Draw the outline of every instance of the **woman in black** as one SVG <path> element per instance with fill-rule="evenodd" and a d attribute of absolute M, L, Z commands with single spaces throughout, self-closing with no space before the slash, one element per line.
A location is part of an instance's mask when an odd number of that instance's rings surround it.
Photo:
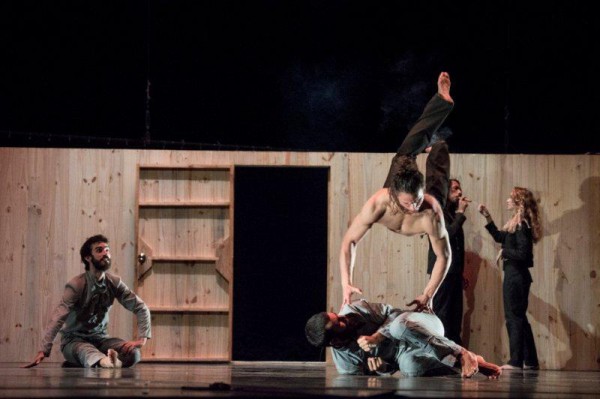
<path fill-rule="evenodd" d="M 504 278 L 503 285 L 503 298 L 505 315 L 510 347 L 510 359 L 507 364 L 503 365 L 502 369 L 537 369 L 539 366 L 533 334 L 526 315 L 528 304 L 528 297 L 532 280 L 529 268 L 533 266 L 533 245 L 541 238 L 541 227 L 537 203 L 532 193 L 525 188 L 515 187 L 507 200 L 507 209 L 512 211 L 513 215 L 500 231 L 496 226 L 488 210 L 485 205 L 479 205 L 479 211 L 486 219 L 487 223 L 485 227 L 493 237 L 495 241 L 502 244 L 497 260 L 503 259 Z"/>

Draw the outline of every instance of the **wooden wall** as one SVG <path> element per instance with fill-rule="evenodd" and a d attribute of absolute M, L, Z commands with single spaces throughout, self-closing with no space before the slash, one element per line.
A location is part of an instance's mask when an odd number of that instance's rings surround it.
<path fill-rule="evenodd" d="M 136 164 L 185 165 L 189 164 L 228 165 L 327 166 L 331 168 L 329 194 L 329 270 L 328 307 L 337 312 L 341 302 L 338 265 L 339 244 L 348 224 L 367 198 L 383 184 L 392 154 L 122 150 L 0 148 L 0 266 L 3 276 L 0 282 L 0 361 L 26 362 L 33 359 L 39 345 L 41 332 L 59 298 L 66 281 L 83 270 L 78 253 L 80 245 L 89 236 L 100 232 L 110 237 L 113 254 L 113 269 L 130 286 L 134 287 L 135 253 L 134 219 Z M 476 202 L 486 203 L 498 224 L 508 217 L 504 202 L 513 185 L 527 186 L 540 197 L 545 236 L 535 248 L 535 263 L 529 311 L 542 367 L 549 369 L 600 370 L 600 287 L 597 276 L 600 264 L 600 156 L 510 155 L 485 155 L 461 154 L 452 156 L 452 175 L 461 179 L 464 193 L 475 201 L 468 211 L 465 227 L 467 259 L 466 272 L 471 285 L 465 292 L 464 339 L 471 349 L 498 363 L 507 361 L 508 342 L 504 324 L 501 294 L 502 273 L 494 265 L 497 247 L 483 228 L 484 220 L 476 211 Z M 376 225 L 359 246 L 354 284 L 363 288 L 368 300 L 386 302 L 402 307 L 426 285 L 427 238 L 398 236 Z M 134 318 L 117 304 L 111 314 L 111 334 L 128 339 L 132 335 Z M 62 361 L 57 340 L 50 361 Z M 418 158 L 419 165 L 424 168 L 425 155 Z"/>

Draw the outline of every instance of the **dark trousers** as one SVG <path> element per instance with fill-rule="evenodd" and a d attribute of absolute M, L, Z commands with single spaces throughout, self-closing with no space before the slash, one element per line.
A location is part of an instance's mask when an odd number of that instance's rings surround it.
<path fill-rule="evenodd" d="M 528 269 L 521 267 L 508 264 L 504 266 L 503 296 L 506 325 L 509 337 L 510 353 L 510 357 L 509 364 L 516 367 L 523 367 L 523 363 L 529 366 L 539 366 L 534 338 L 531 327 L 528 321 L 526 313 L 528 306 L 528 297 L 532 280 Z"/>
<path fill-rule="evenodd" d="M 384 188 L 390 187 L 393 181 L 394 175 L 398 172 L 400 167 L 398 162 L 402 157 L 409 156 L 414 158 L 424 150 L 429 145 L 432 136 L 439 128 L 453 108 L 453 104 L 447 102 L 436 94 L 427 104 L 423 112 L 402 143 L 392 161 L 388 175 L 384 184 Z M 447 145 L 443 140 L 433 145 L 426 162 L 426 192 L 435 197 L 443 208 L 446 202 L 448 193 L 450 162 L 448 149 Z"/>
<path fill-rule="evenodd" d="M 445 332 L 444 336 L 462 346 L 461 334 L 463 311 L 463 279 L 460 273 L 447 274 L 439 287 L 433 299 L 433 306 L 435 313 L 443 323 Z"/>

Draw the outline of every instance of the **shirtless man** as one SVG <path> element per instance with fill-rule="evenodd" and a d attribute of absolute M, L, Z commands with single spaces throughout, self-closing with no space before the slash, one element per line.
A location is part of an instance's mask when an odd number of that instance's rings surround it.
<path fill-rule="evenodd" d="M 408 306 L 415 305 L 417 311 L 424 310 L 431 306 L 431 300 L 445 276 L 451 261 L 451 252 L 448 235 L 444 223 L 443 208 L 447 199 L 450 163 L 447 144 L 443 141 L 432 142 L 432 137 L 439 128 L 453 108 L 453 100 L 450 95 L 450 78 L 448 73 L 442 72 L 439 76 L 437 84 L 439 90 L 428 103 L 419 119 L 411 129 L 394 157 L 384 186 L 369 198 L 351 224 L 343 239 L 339 258 L 343 293 L 343 305 L 351 303 L 352 293 L 362 294 L 362 289 L 352 286 L 352 279 L 355 247 L 375 222 L 381 224 L 392 231 L 404 235 L 427 234 L 434 252 L 437 258 L 432 271 L 431 277 L 422 294 L 417 296 Z M 423 175 L 416 166 L 416 156 L 426 150 L 429 153 L 426 166 L 426 185 Z"/>

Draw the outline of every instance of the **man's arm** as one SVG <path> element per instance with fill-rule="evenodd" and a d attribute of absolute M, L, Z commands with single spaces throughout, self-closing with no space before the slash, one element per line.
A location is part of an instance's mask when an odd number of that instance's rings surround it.
<path fill-rule="evenodd" d="M 342 241 L 339 260 L 342 287 L 343 291 L 343 299 L 342 306 L 351 303 L 351 294 L 356 293 L 363 294 L 359 288 L 352 286 L 353 270 L 351 270 L 351 265 L 353 266 L 356 245 L 368 231 L 376 221 L 380 219 L 385 212 L 385 208 L 379 210 L 376 203 L 376 198 L 377 194 L 374 194 L 365 204 L 358 215 L 356 216 L 345 235 Z"/>
<path fill-rule="evenodd" d="M 37 366 L 44 358 L 49 357 L 53 344 L 53 342 L 68 316 L 70 311 L 79 299 L 82 286 L 81 288 L 79 285 L 80 281 L 73 279 L 66 284 L 61 301 L 52 314 L 51 319 L 43 333 L 41 348 L 35 358 L 32 362 L 22 367 L 28 368 Z"/>
<path fill-rule="evenodd" d="M 424 310 L 428 305 L 432 303 L 432 299 L 441 283 L 445 277 L 451 265 L 451 249 L 447 231 L 442 218 L 441 218 L 432 213 L 431 217 L 423 218 L 424 228 L 429 237 L 432 248 L 436 256 L 436 260 L 433 267 L 430 278 L 422 294 L 413 300 L 408 306 L 417 305 L 416 311 Z"/>
<path fill-rule="evenodd" d="M 146 344 L 148 338 L 151 338 L 151 323 L 150 312 L 146 304 L 135 294 L 119 279 L 117 286 L 117 293 L 116 298 L 125 308 L 131 311 L 136 315 L 138 330 L 137 335 L 138 339 L 126 342 L 123 347 L 123 348 L 127 353 L 135 348 L 139 348 Z"/>

